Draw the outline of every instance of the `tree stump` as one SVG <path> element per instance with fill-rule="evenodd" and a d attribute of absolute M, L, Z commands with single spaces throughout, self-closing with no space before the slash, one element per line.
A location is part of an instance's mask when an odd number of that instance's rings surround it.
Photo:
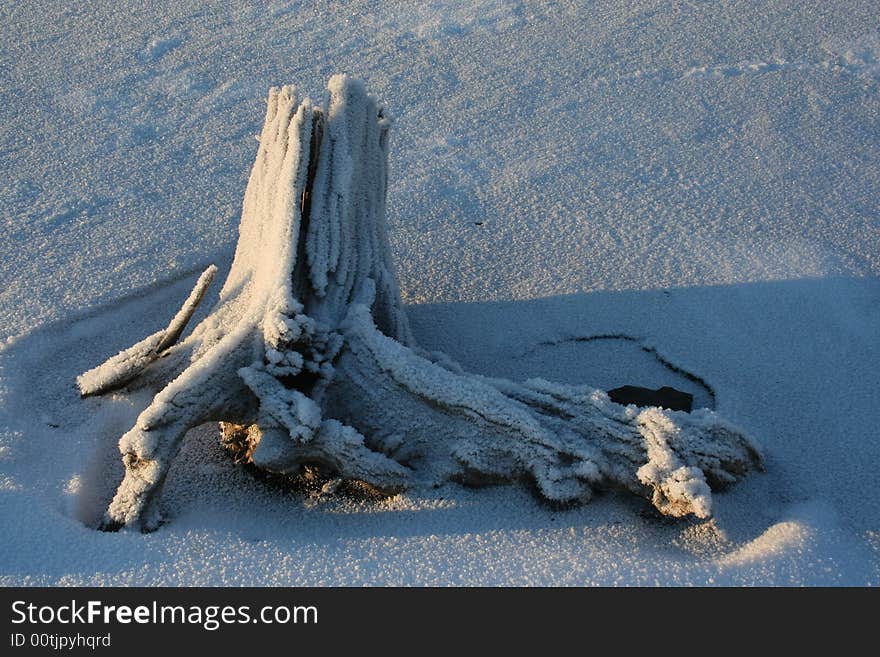
<path fill-rule="evenodd" d="M 258 151 L 245 194 L 239 238 L 232 266 L 212 312 L 182 341 L 178 341 L 217 270 L 209 267 L 169 326 L 77 378 L 83 397 L 119 388 L 154 390 L 154 399 L 119 442 L 126 473 L 105 515 L 102 529 L 138 526 L 147 531 L 159 525 L 158 496 L 170 464 L 189 428 L 219 420 L 225 440 L 238 446 L 242 458 L 267 471 L 286 474 L 314 467 L 385 490 L 452 480 L 466 484 L 527 479 L 545 499 L 562 503 L 587 500 L 597 488 L 622 488 L 648 498 L 663 514 L 709 516 L 711 509 L 710 487 L 721 487 L 762 466 L 757 448 L 740 432 L 707 409 L 687 413 L 615 404 L 599 389 L 534 380 L 518 383 L 470 374 L 442 354 L 427 354 L 414 343 L 391 264 L 385 224 L 389 120 L 382 105 L 357 80 L 335 75 L 320 109 L 307 98 L 300 101 L 292 87 L 272 88 Z"/>

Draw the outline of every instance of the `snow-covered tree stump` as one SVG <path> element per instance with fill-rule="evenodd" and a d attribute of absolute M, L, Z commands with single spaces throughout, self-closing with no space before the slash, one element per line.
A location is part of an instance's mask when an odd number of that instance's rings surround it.
<path fill-rule="evenodd" d="M 239 240 L 231 269 L 213 311 L 182 341 L 177 342 L 216 271 L 209 267 L 169 326 L 77 378 L 84 397 L 122 387 L 153 389 L 156 397 L 119 442 L 126 473 L 105 515 L 103 529 L 137 525 L 150 530 L 160 522 L 157 501 L 165 476 L 187 430 L 208 421 L 220 421 L 223 434 L 254 466 L 282 474 L 315 467 L 386 490 L 450 480 L 470 483 L 528 479 L 548 501 L 586 501 L 597 488 L 622 488 L 646 497 L 665 515 L 710 515 L 711 487 L 720 487 L 761 466 L 759 453 L 746 437 L 707 409 L 689 413 L 614 404 L 602 390 L 533 380 L 517 383 L 469 374 L 441 354 L 429 354 L 417 348 L 406 319 L 390 259 L 384 217 L 387 186 L 388 119 L 382 106 L 356 80 L 336 75 L 320 110 L 307 98 L 299 101 L 293 88 L 271 89 L 256 161 L 245 193 Z"/>

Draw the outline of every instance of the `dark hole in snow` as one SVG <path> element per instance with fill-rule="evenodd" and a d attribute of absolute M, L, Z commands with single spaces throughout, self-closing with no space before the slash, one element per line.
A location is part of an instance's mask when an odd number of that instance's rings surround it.
<path fill-rule="evenodd" d="M 608 391 L 609 398 L 616 403 L 624 405 L 633 404 L 640 407 L 657 406 L 670 410 L 691 412 L 693 403 L 693 395 L 676 389 L 669 386 L 665 386 L 655 390 L 638 386 L 626 385 Z"/>

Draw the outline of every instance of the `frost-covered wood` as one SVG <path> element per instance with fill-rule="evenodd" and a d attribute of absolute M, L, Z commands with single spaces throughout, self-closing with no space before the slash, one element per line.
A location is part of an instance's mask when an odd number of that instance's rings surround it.
<path fill-rule="evenodd" d="M 215 307 L 187 338 L 175 344 L 215 273 L 208 269 L 167 329 L 151 336 L 78 378 L 82 395 L 98 394 L 120 386 L 155 389 L 155 398 L 120 442 L 126 474 L 104 518 L 105 529 L 138 524 L 148 530 L 158 525 L 158 493 L 186 430 L 208 421 L 221 421 L 225 435 L 245 436 L 247 458 L 260 468 L 285 473 L 317 465 L 344 479 L 358 479 L 384 491 L 451 480 L 469 483 L 523 479 L 532 481 L 542 496 L 556 502 L 586 501 L 597 488 L 623 488 L 646 497 L 664 514 L 708 516 L 711 510 L 711 488 L 726 485 L 762 463 L 756 449 L 745 436 L 706 409 L 691 414 L 614 404 L 602 390 L 533 380 L 522 384 L 469 374 L 442 355 L 425 353 L 413 343 L 390 260 L 384 217 L 387 186 L 388 121 L 383 108 L 356 80 L 336 75 L 320 110 L 289 87 L 271 90 L 258 152 L 245 195 L 239 240 L 233 263 Z"/>

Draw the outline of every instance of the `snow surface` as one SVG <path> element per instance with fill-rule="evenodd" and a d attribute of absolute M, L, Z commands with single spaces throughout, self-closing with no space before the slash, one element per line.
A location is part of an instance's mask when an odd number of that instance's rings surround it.
<path fill-rule="evenodd" d="M 880 584 L 880 438 L 875 410 L 880 378 L 880 45 L 876 2 L 523 2 L 228 4 L 212 9 L 188 0 L 154 8 L 117 1 L 75 5 L 48 2 L 0 3 L 0 515 L 0 584 Z M 255 481 L 220 453 L 215 426 L 192 431 L 169 476 L 163 498 L 174 518 L 156 534 L 101 534 L 85 527 L 100 515 L 122 470 L 116 444 L 148 399 L 79 399 L 74 377 L 167 324 L 208 261 L 228 270 L 268 87 L 293 82 L 317 98 L 328 77 L 341 70 L 361 78 L 388 104 L 392 125 L 388 222 L 391 248 L 416 339 L 426 348 L 444 351 L 471 371 L 523 380 L 531 376 L 601 386 L 670 384 L 690 390 L 761 443 L 769 470 L 715 497 L 711 521 L 660 520 L 642 501 L 608 494 L 574 510 L 550 510 L 517 488 L 416 490 L 383 503 L 297 498 Z M 685 379 L 669 365 L 698 376 L 703 384 Z"/>

